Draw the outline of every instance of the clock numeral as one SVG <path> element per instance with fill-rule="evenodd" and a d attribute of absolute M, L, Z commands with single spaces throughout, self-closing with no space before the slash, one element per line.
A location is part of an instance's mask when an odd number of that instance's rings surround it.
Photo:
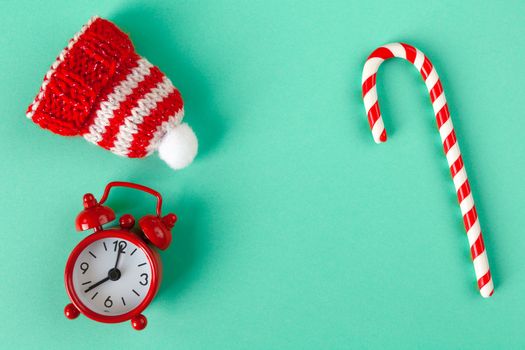
<path fill-rule="evenodd" d="M 127 246 L 127 242 L 126 241 L 122 241 L 117 240 L 113 241 L 114 248 L 114 252 L 117 252 L 117 246 L 119 250 L 121 250 L 125 255 L 125 250 Z"/>
<path fill-rule="evenodd" d="M 141 285 L 146 286 L 148 283 L 148 276 L 149 278 L 148 274 L 144 273 L 143 273 L 139 276 L 144 278 L 144 281 L 139 281 L 139 285 L 140 283 Z"/>
<path fill-rule="evenodd" d="M 106 300 L 104 302 L 104 306 L 108 308 L 111 308 L 113 305 L 113 301 L 111 300 L 111 296 L 108 296 Z"/>
<path fill-rule="evenodd" d="M 80 269 L 82 270 L 82 274 L 85 274 L 89 268 L 89 264 L 85 262 L 82 262 L 80 265 Z"/>

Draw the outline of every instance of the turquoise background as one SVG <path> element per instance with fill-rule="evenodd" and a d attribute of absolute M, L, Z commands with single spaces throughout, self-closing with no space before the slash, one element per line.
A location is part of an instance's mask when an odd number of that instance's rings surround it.
<path fill-rule="evenodd" d="M 369 349 L 392 348 L 459 349 L 524 348 L 525 295 L 524 232 L 524 155 L 525 1 L 498 2 L 462 1 L 423 2 L 405 1 L 103 1 L 2 1 L 0 17 L 0 145 L 2 164 L 0 179 L 2 233 L 0 275 L 0 349 L 163 349 Z M 178 173 L 171 170 L 155 156 L 142 160 L 122 159 L 79 138 L 64 138 L 42 130 L 23 116 L 52 61 L 74 33 L 95 13 L 112 20 L 132 36 L 138 52 L 165 71 L 185 96 L 186 119 L 200 137 L 200 154 L 192 166 Z M 149 321 L 147 330 L 135 333 L 128 324 L 102 325 L 82 317 L 70 322 L 62 314 L 68 300 L 63 283 L 63 269 L 69 253 L 86 234 L 75 232 L 73 224 L 85 191 L 100 196 L 106 183 L 112 180 L 135 181 L 158 189 L 165 197 L 165 209 L 179 214 L 172 247 L 162 255 L 166 270 L 161 291 L 145 313 Z M 406 41 L 429 55 L 442 79 L 476 200 L 497 291 L 488 301 L 479 297 L 460 214 L 427 93 L 415 67 L 396 59 L 384 64 L 379 73 L 378 90 L 390 141 L 382 146 L 372 141 L 360 93 L 360 74 L 367 55 L 378 46 L 393 41 Z M 147 196 L 117 189 L 108 202 L 119 213 L 147 214 L 155 203 Z"/>

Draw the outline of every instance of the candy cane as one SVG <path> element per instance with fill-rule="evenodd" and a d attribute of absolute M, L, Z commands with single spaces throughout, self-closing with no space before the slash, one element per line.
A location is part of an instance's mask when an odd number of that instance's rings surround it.
<path fill-rule="evenodd" d="M 470 247 L 471 254 L 480 294 L 484 297 L 488 297 L 493 294 L 494 288 L 480 226 L 465 168 L 448 108 L 444 92 L 437 73 L 429 59 L 419 50 L 409 45 L 402 43 L 393 43 L 378 48 L 369 56 L 364 66 L 362 76 L 362 93 L 373 137 L 376 143 L 382 143 L 388 139 L 379 107 L 376 86 L 376 74 L 382 62 L 393 57 L 403 58 L 409 61 L 418 69 L 422 76 L 429 92 L 444 150 L 453 180 L 457 195 Z"/>

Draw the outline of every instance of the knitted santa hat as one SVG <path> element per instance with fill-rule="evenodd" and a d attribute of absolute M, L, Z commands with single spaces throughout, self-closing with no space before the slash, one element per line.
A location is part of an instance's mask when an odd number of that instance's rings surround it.
<path fill-rule="evenodd" d="M 166 161 L 173 169 L 180 169 L 191 163 L 197 152 L 197 140 L 191 128 L 185 123 L 181 124 L 184 112 L 183 101 L 179 92 L 168 78 L 155 66 L 135 52 L 133 45 L 128 36 L 112 23 L 94 16 L 70 41 L 67 47 L 62 51 L 45 76 L 40 91 L 27 111 L 27 117 L 40 126 L 57 134 L 68 136 L 82 135 L 85 139 L 118 155 L 133 158 L 145 157 L 158 149 L 160 158 Z"/>

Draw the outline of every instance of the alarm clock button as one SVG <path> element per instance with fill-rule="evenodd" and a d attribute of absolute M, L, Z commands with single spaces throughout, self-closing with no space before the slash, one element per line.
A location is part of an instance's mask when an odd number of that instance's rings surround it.
<path fill-rule="evenodd" d="M 129 214 L 124 214 L 119 220 L 119 224 L 121 228 L 127 230 L 131 230 L 135 224 L 135 220 L 133 216 Z"/>

